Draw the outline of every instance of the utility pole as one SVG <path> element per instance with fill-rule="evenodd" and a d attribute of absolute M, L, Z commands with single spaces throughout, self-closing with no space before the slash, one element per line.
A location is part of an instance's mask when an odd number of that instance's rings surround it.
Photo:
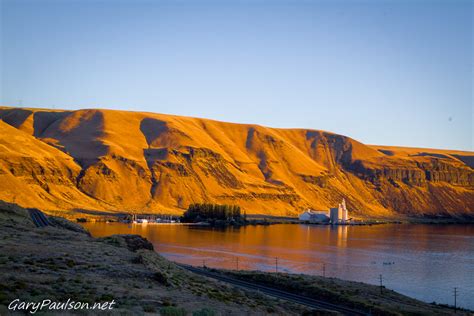
<path fill-rule="evenodd" d="M 458 294 L 457 287 L 454 287 L 454 311 L 456 314 L 457 306 L 457 296 Z"/>
<path fill-rule="evenodd" d="M 326 271 L 325 267 L 325 263 L 324 262 L 322 267 L 323 273 L 323 277 L 325 277 L 325 269 Z"/>
<path fill-rule="evenodd" d="M 383 287 L 382 274 L 379 275 L 380 283 L 380 293 L 381 295 L 383 291 Z"/>
<path fill-rule="evenodd" d="M 203 260 L 203 268 L 205 268 L 206 267 L 204 258 Z"/>
<path fill-rule="evenodd" d="M 277 274 L 278 272 L 278 257 L 275 257 L 275 270 Z"/>
<path fill-rule="evenodd" d="M 236 257 L 236 266 L 237 272 L 239 269 L 239 259 L 240 258 Z"/>

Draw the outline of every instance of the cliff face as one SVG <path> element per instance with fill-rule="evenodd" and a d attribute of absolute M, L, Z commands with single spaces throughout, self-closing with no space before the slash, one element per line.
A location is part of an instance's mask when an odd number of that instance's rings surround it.
<path fill-rule="evenodd" d="M 357 216 L 396 216 L 401 214 L 474 215 L 474 153 L 467 152 L 373 146 L 367 146 L 347 137 L 321 131 L 297 129 L 275 129 L 254 125 L 234 124 L 194 118 L 146 113 L 98 110 L 61 111 L 9 108 L 0 108 L 0 199 L 17 203 L 25 207 L 37 207 L 48 210 L 72 210 L 76 209 L 118 211 L 180 212 L 192 202 L 205 202 L 238 204 L 249 213 L 280 215 L 296 215 L 305 208 L 326 209 L 337 204 L 345 196 L 350 211 Z"/>

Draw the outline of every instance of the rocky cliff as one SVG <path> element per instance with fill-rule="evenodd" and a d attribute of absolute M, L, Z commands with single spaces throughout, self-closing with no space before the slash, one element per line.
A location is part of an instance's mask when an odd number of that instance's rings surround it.
<path fill-rule="evenodd" d="M 345 196 L 351 213 L 357 216 L 444 215 L 474 215 L 474 153 L 470 152 L 376 146 L 365 145 L 348 137 L 318 130 L 268 128 L 263 126 L 227 123 L 203 119 L 148 113 L 102 110 L 59 111 L 42 109 L 25 109 L 1 107 L 0 112 L 0 199 L 27 207 L 37 207 L 46 210 L 78 210 L 172 212 L 179 213 L 192 202 L 205 202 L 238 204 L 249 213 L 280 215 L 295 215 L 305 208 L 324 209 L 336 205 Z"/>

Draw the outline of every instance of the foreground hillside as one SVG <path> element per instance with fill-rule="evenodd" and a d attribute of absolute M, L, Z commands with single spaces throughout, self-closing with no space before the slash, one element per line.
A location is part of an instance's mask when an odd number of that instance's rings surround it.
<path fill-rule="evenodd" d="M 249 213 L 294 216 L 304 208 L 325 209 L 337 205 L 344 196 L 353 215 L 361 217 L 367 216 L 396 217 L 408 215 L 474 216 L 474 153 L 468 152 L 374 146 L 365 145 L 348 137 L 318 130 L 268 128 L 256 125 L 236 124 L 186 117 L 148 113 L 102 110 L 57 111 L 53 110 L 8 108 L 0 108 L 0 199 L 28 207 L 37 207 L 51 212 L 58 210 L 164 212 L 180 213 L 192 202 L 208 202 L 224 204 L 237 204 Z"/>
<path fill-rule="evenodd" d="M 22 302 L 40 302 L 48 299 L 54 302 L 66 302 L 70 299 L 77 302 L 93 304 L 99 302 L 115 302 L 111 311 L 83 310 L 74 312 L 81 315 L 142 315 L 146 314 L 179 315 L 264 315 L 268 313 L 295 315 L 302 314 L 307 308 L 287 302 L 283 302 L 228 286 L 189 272 L 168 261 L 152 250 L 153 246 L 139 236 L 133 235 L 119 235 L 98 239 L 93 238 L 79 226 L 60 218 L 48 218 L 54 226 L 37 228 L 29 217 L 27 211 L 14 205 L 0 202 L 0 315 L 27 315 L 26 311 L 9 311 L 8 307 L 13 300 L 18 299 Z M 65 311 L 50 312 L 46 309 L 41 311 L 37 311 L 38 315 L 70 315 Z"/>

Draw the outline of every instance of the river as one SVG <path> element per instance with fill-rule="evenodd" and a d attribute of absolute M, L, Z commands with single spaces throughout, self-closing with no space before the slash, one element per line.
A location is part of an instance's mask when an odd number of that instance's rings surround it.
<path fill-rule="evenodd" d="M 249 226 L 237 228 L 216 229 L 182 225 L 103 223 L 83 223 L 95 238 L 115 234 L 138 234 L 144 236 L 154 244 L 155 250 L 170 260 L 188 264 L 233 269 L 246 269 L 295 273 L 316 274 L 379 285 L 381 274 L 383 285 L 398 292 L 428 302 L 454 304 L 453 290 L 456 286 L 459 293 L 457 301 L 459 306 L 474 310 L 474 225 L 444 225 L 394 224 L 367 226 L 326 226 L 295 224 L 282 224 L 266 226 Z"/>

